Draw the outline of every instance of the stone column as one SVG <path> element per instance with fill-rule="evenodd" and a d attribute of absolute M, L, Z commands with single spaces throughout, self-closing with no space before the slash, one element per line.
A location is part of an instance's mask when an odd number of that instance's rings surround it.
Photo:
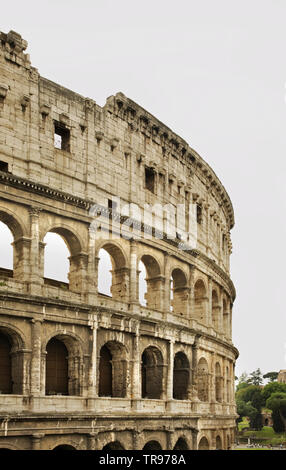
<path fill-rule="evenodd" d="M 91 304 L 95 304 L 96 300 L 97 291 L 98 285 L 98 266 L 99 258 L 95 254 L 95 247 L 96 235 L 91 225 L 89 231 L 89 235 L 88 258 L 87 266 L 86 281 L 86 298 L 87 302 Z"/>
<path fill-rule="evenodd" d="M 209 326 L 213 326 L 212 309 L 212 287 L 213 285 L 212 278 L 209 278 L 208 289 L 209 308 L 208 309 L 208 319 L 207 323 Z"/>
<path fill-rule="evenodd" d="M 41 433 L 37 433 L 32 435 L 31 444 L 31 449 L 34 450 L 41 450 L 41 441 L 42 439 L 45 435 Z"/>
<path fill-rule="evenodd" d="M 42 320 L 31 319 L 32 327 L 32 346 L 31 369 L 30 390 L 31 396 L 36 396 L 40 395 L 41 391 L 41 326 Z"/>
<path fill-rule="evenodd" d="M 132 379 L 132 383 L 131 396 L 133 401 L 132 405 L 136 407 L 136 401 L 141 399 L 141 371 L 140 372 L 141 365 L 140 351 L 139 346 L 140 342 L 139 325 L 140 325 L 138 321 L 135 328 L 135 334 L 133 338 L 133 358 Z"/>
<path fill-rule="evenodd" d="M 130 256 L 130 302 L 133 303 L 138 303 L 137 279 L 137 246 L 136 242 L 133 240 L 131 241 Z"/>
<path fill-rule="evenodd" d="M 88 379 L 88 395 L 91 399 L 92 398 L 97 396 L 96 384 L 97 386 L 97 325 L 97 320 L 93 319 L 91 326 L 91 335 L 92 337 L 90 347 L 90 361 Z"/>
<path fill-rule="evenodd" d="M 194 265 L 190 265 L 189 268 L 189 285 L 190 289 L 189 294 L 189 306 L 188 304 L 189 318 L 190 320 L 195 319 L 196 319 L 195 310 L 195 306 L 194 287 L 195 282 L 194 284 L 195 267 Z"/>
<path fill-rule="evenodd" d="M 30 207 L 29 211 L 30 217 L 30 232 L 31 236 L 30 253 L 29 261 L 30 265 L 30 294 L 35 295 L 41 295 L 41 286 L 43 283 L 43 279 L 44 273 L 39 271 L 40 258 L 39 249 L 39 241 L 40 243 L 39 234 L 39 219 L 40 209 L 34 207 Z"/>
<path fill-rule="evenodd" d="M 167 380 L 167 400 L 169 401 L 173 399 L 173 379 L 174 359 L 174 345 L 175 341 L 172 339 L 169 340 L 168 357 L 168 361 Z"/>
<path fill-rule="evenodd" d="M 173 450 L 175 445 L 174 438 L 174 430 L 172 429 L 170 429 L 166 431 L 167 450 Z"/>
<path fill-rule="evenodd" d="M 198 439 L 197 441 L 199 431 L 196 429 L 192 429 L 192 450 L 198 450 Z"/>
<path fill-rule="evenodd" d="M 137 430 L 133 430 L 132 436 L 133 438 L 133 449 L 131 450 L 141 450 L 141 445 L 143 434 L 143 433 Z"/>
<path fill-rule="evenodd" d="M 87 450 L 96 450 L 97 446 L 97 442 L 98 434 L 96 433 L 91 433 L 87 435 Z"/>

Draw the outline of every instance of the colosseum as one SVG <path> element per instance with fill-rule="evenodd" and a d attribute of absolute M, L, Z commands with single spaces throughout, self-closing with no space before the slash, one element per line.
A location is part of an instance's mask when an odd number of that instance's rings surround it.
<path fill-rule="evenodd" d="M 108 97 L 103 108 L 95 102 L 40 76 L 26 52 L 27 42 L 16 32 L 0 33 L 0 227 L 8 227 L 12 239 L 13 265 L 9 270 L 0 259 L 0 449 L 23 450 L 141 450 L 232 449 L 234 445 L 236 412 L 234 393 L 234 368 L 238 353 L 232 342 L 232 307 L 235 297 L 235 289 L 228 272 L 231 247 L 230 231 L 234 224 L 233 208 L 228 194 L 210 166 L 180 137 L 140 106 L 121 93 Z M 69 270 L 67 283 L 44 275 L 49 232 L 63 240 L 69 252 Z M 111 262 L 109 294 L 100 290 L 99 285 L 104 276 L 103 253 Z M 154 214 L 154 207 L 162 207 L 164 211 Z"/>

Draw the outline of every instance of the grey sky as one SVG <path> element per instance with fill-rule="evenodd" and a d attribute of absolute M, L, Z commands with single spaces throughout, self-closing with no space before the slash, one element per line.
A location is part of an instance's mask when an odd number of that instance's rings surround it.
<path fill-rule="evenodd" d="M 285 56 L 286 34 L 286 2 L 282 0 L 221 0 L 135 1 L 125 0 L 59 1 L 40 2 L 28 1 L 2 5 L 0 30 L 7 32 L 11 29 L 16 30 L 28 41 L 32 64 L 39 69 L 41 75 L 95 100 L 102 106 L 108 96 L 120 91 L 144 107 L 185 139 L 212 167 L 226 188 L 234 205 L 236 225 L 232 232 L 233 248 L 230 270 L 238 293 L 233 312 L 233 339 L 241 354 L 237 364 L 237 374 L 260 367 L 264 372 L 286 368 L 286 328 L 284 299 L 285 285 L 285 206 L 286 140 L 285 133 L 286 111 L 285 97 L 286 65 Z"/>

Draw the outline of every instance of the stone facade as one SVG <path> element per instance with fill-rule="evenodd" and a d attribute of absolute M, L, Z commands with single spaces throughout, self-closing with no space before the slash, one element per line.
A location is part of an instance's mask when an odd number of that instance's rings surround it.
<path fill-rule="evenodd" d="M 286 383 L 286 370 L 280 370 L 278 374 L 277 381 L 281 383 Z"/>
<path fill-rule="evenodd" d="M 229 276 L 230 232 L 235 222 L 231 202 L 222 184 L 207 163 L 183 140 L 149 113 L 121 93 L 109 97 L 104 107 L 40 76 L 25 52 L 27 44 L 18 33 L 0 33 L 0 220 L 8 226 L 13 236 L 14 270 L 0 269 L 0 359 L 2 366 L 0 405 L 0 448 L 19 449 L 53 449 L 58 446 L 80 449 L 120 448 L 129 449 L 201 449 L 232 448 L 234 441 L 236 411 L 234 395 L 234 366 L 238 353 L 231 340 L 231 311 L 236 292 Z M 109 202 L 118 197 L 121 204 L 135 204 L 143 210 L 144 204 L 169 204 L 175 208 L 180 204 L 194 204 L 196 208 L 197 243 L 195 248 L 180 249 L 183 224 L 178 221 L 175 238 L 167 237 L 166 217 L 161 217 L 162 237 L 155 237 L 152 222 L 134 225 L 138 234 L 149 229 L 149 236 L 127 236 L 126 215 L 136 219 L 136 213 L 122 214 Z M 50 231 L 63 237 L 70 252 L 69 284 L 44 278 L 45 236 Z M 97 288 L 99 251 L 103 247 L 112 259 L 112 297 L 100 294 Z M 146 306 L 139 304 L 139 260 L 145 265 L 147 274 Z M 101 209 L 101 224 L 92 231 L 95 204 Z M 113 239 L 109 236 L 111 223 L 115 223 L 121 235 Z"/>

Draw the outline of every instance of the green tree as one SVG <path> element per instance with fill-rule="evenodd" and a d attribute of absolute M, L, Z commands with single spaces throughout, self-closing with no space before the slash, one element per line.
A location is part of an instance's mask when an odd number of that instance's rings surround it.
<path fill-rule="evenodd" d="M 271 395 L 275 393 L 286 393 L 286 384 L 284 383 L 274 382 L 270 382 L 263 388 L 262 392 L 262 396 L 264 400 L 264 405 L 265 405 L 268 398 L 270 398 Z"/>
<path fill-rule="evenodd" d="M 263 377 L 260 368 L 257 369 L 251 373 L 250 373 L 248 381 L 252 384 L 255 385 L 262 385 L 263 381 Z"/>
<path fill-rule="evenodd" d="M 265 379 L 268 379 L 268 383 L 271 382 L 269 383 L 276 381 L 278 376 L 278 372 L 269 372 L 263 375 L 264 380 Z"/>
<path fill-rule="evenodd" d="M 282 431 L 286 432 L 286 393 L 285 393 L 278 392 L 274 393 L 267 399 L 266 404 L 267 408 L 271 409 L 272 411 L 272 416 L 274 423 L 273 427 L 275 432 L 281 432 L 282 423 L 283 423 L 283 427 Z"/>

